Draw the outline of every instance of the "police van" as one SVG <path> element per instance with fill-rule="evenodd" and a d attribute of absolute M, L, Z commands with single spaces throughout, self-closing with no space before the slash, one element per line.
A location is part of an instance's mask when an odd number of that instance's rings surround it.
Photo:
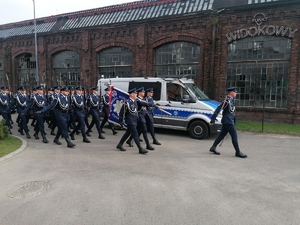
<path fill-rule="evenodd" d="M 103 95 L 105 91 L 103 90 L 109 86 L 113 86 L 126 92 L 131 89 L 135 88 L 144 87 L 144 89 L 153 88 L 153 98 L 158 108 L 155 108 L 154 113 L 154 126 L 158 128 L 162 128 L 188 131 L 191 137 L 197 139 L 203 139 L 207 138 L 209 134 L 217 132 L 221 129 L 221 114 L 217 118 L 215 124 L 210 125 L 210 117 L 219 104 L 219 102 L 209 99 L 196 85 L 192 79 L 186 78 L 168 78 L 150 77 L 146 78 L 142 77 L 131 77 L 129 78 L 102 78 L 98 80 L 99 94 Z M 167 110 L 168 114 L 164 112 L 162 112 Z"/>

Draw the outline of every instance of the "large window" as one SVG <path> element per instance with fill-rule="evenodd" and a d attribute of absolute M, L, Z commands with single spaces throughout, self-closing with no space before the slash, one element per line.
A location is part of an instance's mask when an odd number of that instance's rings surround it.
<path fill-rule="evenodd" d="M 261 36 L 257 37 L 252 37 L 230 43 L 228 47 L 227 83 L 227 86 L 239 86 L 239 93 L 236 98 L 236 104 L 240 106 L 268 107 L 279 108 L 287 108 L 287 100 L 290 60 L 291 40 L 283 37 Z"/>
<path fill-rule="evenodd" d="M 4 70 L 3 59 L 0 59 L 0 84 L 4 84 L 5 83 L 4 80 L 5 82 L 4 74 Z"/>
<path fill-rule="evenodd" d="M 55 85 L 67 86 L 71 85 L 72 86 L 76 86 L 80 84 L 84 85 L 88 81 L 84 80 L 79 80 L 81 79 L 80 68 L 80 58 L 79 53 L 72 51 L 63 51 L 58 53 L 53 56 L 53 68 L 54 74 L 52 82 Z"/>
<path fill-rule="evenodd" d="M 29 87 L 33 87 L 37 85 L 36 76 L 36 62 L 35 57 L 28 53 L 24 54 L 23 54 L 15 58 L 16 63 L 17 67 L 17 72 L 18 86 L 23 85 Z"/>
<path fill-rule="evenodd" d="M 119 77 L 132 77 L 132 53 L 129 49 L 122 47 L 113 47 L 102 51 L 98 54 L 98 64 L 99 76 L 103 75 L 108 78 Z"/>
<path fill-rule="evenodd" d="M 165 44 L 155 49 L 154 72 L 154 76 L 167 77 L 174 77 L 176 76 L 181 77 L 187 75 L 198 75 L 199 73 L 200 49 L 199 45 L 187 42 L 174 42 L 172 43 Z"/>

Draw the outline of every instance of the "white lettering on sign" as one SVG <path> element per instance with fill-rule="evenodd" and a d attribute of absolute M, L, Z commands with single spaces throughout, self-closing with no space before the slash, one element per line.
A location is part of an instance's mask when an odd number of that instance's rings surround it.
<path fill-rule="evenodd" d="M 236 41 L 236 40 L 245 38 L 249 36 L 251 37 L 263 35 L 273 36 L 271 35 L 281 36 L 285 36 L 289 38 L 293 38 L 295 33 L 299 30 L 288 27 L 271 25 L 263 25 L 265 26 L 260 26 L 241 29 L 235 31 L 230 33 L 227 33 L 226 35 L 228 42 Z"/>

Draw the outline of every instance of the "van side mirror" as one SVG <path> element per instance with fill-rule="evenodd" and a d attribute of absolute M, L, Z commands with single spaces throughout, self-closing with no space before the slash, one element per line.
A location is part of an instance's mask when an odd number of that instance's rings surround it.
<path fill-rule="evenodd" d="M 188 95 L 183 95 L 182 102 L 185 103 L 189 103 L 190 101 L 190 96 Z"/>

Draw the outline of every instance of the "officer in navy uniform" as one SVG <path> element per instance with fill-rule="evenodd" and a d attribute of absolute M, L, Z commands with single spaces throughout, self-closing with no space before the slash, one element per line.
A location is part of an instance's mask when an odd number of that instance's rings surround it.
<path fill-rule="evenodd" d="M 68 87 L 63 87 L 60 89 L 61 93 L 55 96 L 57 96 L 57 97 L 53 99 L 52 103 L 45 107 L 40 111 L 36 111 L 37 114 L 41 113 L 45 113 L 47 111 L 51 109 L 53 109 L 54 114 L 57 121 L 57 125 L 58 129 L 57 133 L 53 142 L 57 144 L 57 145 L 61 145 L 61 143 L 58 138 L 62 135 L 65 139 L 67 143 L 67 147 L 72 148 L 76 145 L 71 142 L 68 133 L 68 129 L 69 115 L 68 111 L 69 111 L 70 104 L 68 96 L 69 92 Z"/>
<path fill-rule="evenodd" d="M 123 144 L 131 134 L 139 150 L 140 155 L 141 154 L 146 154 L 148 151 L 142 148 L 139 140 L 137 128 L 139 116 L 138 118 L 138 107 L 136 99 L 137 95 L 137 92 L 135 88 L 128 91 L 129 95 L 129 99 L 127 99 L 121 108 L 119 116 L 119 123 L 123 126 L 125 122 L 127 126 L 127 129 L 120 141 L 116 147 L 122 151 L 126 151 L 126 150 L 123 146 Z"/>
<path fill-rule="evenodd" d="M 161 145 L 161 143 L 157 140 L 155 135 L 153 122 L 154 120 L 154 110 L 155 106 L 153 98 L 153 88 L 148 88 L 150 89 L 145 90 L 146 96 L 145 98 L 146 102 L 154 106 L 149 106 L 145 108 L 147 108 L 147 112 L 145 116 L 146 122 L 147 127 L 151 135 L 153 140 L 153 144 L 157 145 Z"/>
<path fill-rule="evenodd" d="M 37 92 L 37 90 L 35 86 L 33 89 L 32 87 L 32 92 L 30 96 L 30 99 L 34 98 L 33 97 Z M 33 114 L 32 123 L 31 121 L 31 126 L 35 127 L 36 123 L 36 119 L 34 115 Z M 29 110 L 30 115 L 31 117 L 31 110 Z"/>
<path fill-rule="evenodd" d="M 57 126 L 57 118 L 56 118 L 53 110 L 51 108 L 49 112 L 51 120 L 50 123 L 49 127 L 51 130 L 50 134 L 52 135 L 56 135 L 54 131 Z M 51 98 L 49 102 L 49 104 L 51 104 L 53 100 L 57 98 L 59 96 L 61 89 L 61 87 L 59 86 L 55 86 L 54 88 L 53 86 L 54 92 L 51 96 Z"/>
<path fill-rule="evenodd" d="M 49 104 L 51 103 L 53 99 L 52 96 L 54 92 L 54 88 L 53 87 L 49 87 L 51 88 L 48 88 L 48 91 L 46 96 L 47 98 L 47 103 Z M 50 126 L 51 122 L 53 119 L 53 111 L 51 114 L 50 111 L 46 112 L 48 113 L 46 117 L 46 123 L 48 124 L 48 128 Z"/>
<path fill-rule="evenodd" d="M 147 107 L 150 107 L 147 105 L 151 104 L 152 107 L 154 106 L 154 103 L 151 103 L 145 105 L 144 95 L 145 95 L 144 87 L 141 87 L 136 90 L 138 95 L 136 99 L 138 108 L 138 115 L 139 117 L 137 129 L 138 129 L 138 136 L 140 136 L 140 134 L 143 134 L 144 139 L 146 143 L 146 149 L 150 150 L 154 150 L 154 149 L 150 144 L 147 134 L 146 118 L 145 117 L 147 113 Z M 125 142 L 131 146 L 132 146 L 131 142 L 132 136 Z"/>
<path fill-rule="evenodd" d="M 34 113 L 34 117 L 37 123 L 36 123 L 35 127 L 35 131 L 34 135 L 35 139 L 39 139 L 38 133 L 40 132 L 43 140 L 43 143 L 48 143 L 48 141 L 46 137 L 46 134 L 44 126 L 45 118 L 45 113 L 36 113 L 37 111 L 41 111 L 47 104 L 47 98 L 44 94 L 44 88 L 43 86 L 39 86 L 37 87 L 36 88 L 36 94 L 33 95 L 31 101 L 31 106 L 33 110 Z"/>
<path fill-rule="evenodd" d="M 106 122 L 108 122 L 109 110 L 109 103 L 110 93 L 110 89 L 108 86 L 105 90 L 105 94 L 103 95 L 102 96 L 102 100 L 103 104 L 102 111 L 104 115 L 104 117 L 101 123 L 101 132 L 104 133 L 103 128 Z M 109 126 L 111 129 L 113 133 L 113 135 L 117 134 L 119 132 L 115 131 L 115 130 L 112 123 L 109 122 Z"/>
<path fill-rule="evenodd" d="M 221 155 L 219 154 L 221 153 L 216 150 L 217 145 L 224 139 L 228 132 L 231 136 L 232 142 L 236 152 L 234 156 L 242 158 L 246 158 L 247 156 L 240 151 L 237 137 L 237 133 L 235 127 L 235 118 L 236 120 L 235 111 L 236 113 L 234 102 L 234 98 L 236 97 L 237 91 L 237 87 L 231 87 L 226 89 L 228 93 L 225 99 L 217 108 L 211 117 L 211 124 L 214 124 L 217 117 L 221 110 L 223 110 L 222 115 L 222 128 L 220 134 L 218 135 L 209 151 L 217 155 Z"/>
<path fill-rule="evenodd" d="M 31 137 L 29 133 L 28 125 L 29 115 L 29 109 L 28 105 L 30 102 L 30 97 L 27 93 L 26 95 L 26 89 L 23 85 L 18 88 L 19 92 L 14 96 L 14 98 L 10 104 L 9 108 L 11 109 L 15 107 L 16 107 L 19 118 L 19 130 L 18 130 L 22 135 L 24 134 L 23 131 L 25 131 L 26 135 L 26 136 L 29 140 Z"/>
<path fill-rule="evenodd" d="M 68 126 L 68 128 L 75 129 L 76 125 L 75 121 L 74 108 L 73 98 L 74 92 L 74 87 L 70 86 L 69 88 L 70 92 L 69 95 L 70 107 L 69 111 L 70 119 Z M 68 130 L 70 133 L 69 129 Z"/>
<path fill-rule="evenodd" d="M 7 93 L 8 92 L 8 88 L 6 86 L 2 86 L 1 88 L 0 99 L 0 113 L 5 121 L 5 125 L 9 128 L 8 129 L 9 134 L 12 134 L 11 130 L 10 130 L 12 126 L 11 126 L 9 117 L 8 115 L 10 110 L 9 107 L 9 97 Z"/>
<path fill-rule="evenodd" d="M 74 112 L 78 120 L 78 123 L 74 130 L 70 133 L 70 136 L 72 140 L 76 140 L 75 139 L 74 135 L 80 128 L 83 139 L 83 142 L 88 143 L 90 143 L 90 140 L 88 139 L 87 138 L 85 127 L 85 122 L 86 112 L 84 106 L 85 108 L 85 102 L 84 97 L 82 93 L 83 88 L 81 87 L 83 86 L 79 86 L 75 88 L 75 93 L 72 99 L 74 104 Z"/>
<path fill-rule="evenodd" d="M 98 138 L 100 139 L 104 139 L 106 138 L 102 135 L 100 125 L 100 117 L 99 113 L 100 101 L 98 93 L 98 86 L 91 88 L 92 92 L 93 93 L 89 95 L 87 99 L 87 105 L 89 109 L 89 112 L 92 117 L 92 121 L 90 124 L 86 133 L 89 137 L 90 136 L 89 132 L 92 128 L 95 123 L 98 133 Z"/>

